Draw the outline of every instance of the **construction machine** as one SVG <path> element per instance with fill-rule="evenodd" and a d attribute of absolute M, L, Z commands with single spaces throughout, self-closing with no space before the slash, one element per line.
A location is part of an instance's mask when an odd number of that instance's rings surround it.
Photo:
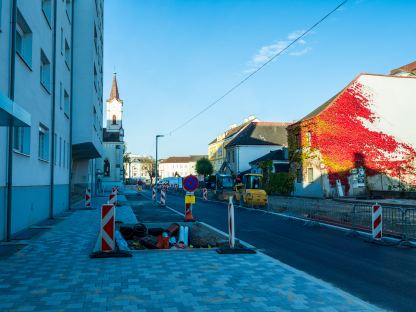
<path fill-rule="evenodd" d="M 267 206 L 268 201 L 268 197 L 266 192 L 263 188 L 262 183 L 263 174 L 256 174 L 250 173 L 244 175 L 241 183 L 236 185 L 235 189 L 235 193 L 236 201 L 241 203 L 247 206 L 254 207 L 263 207 Z"/>

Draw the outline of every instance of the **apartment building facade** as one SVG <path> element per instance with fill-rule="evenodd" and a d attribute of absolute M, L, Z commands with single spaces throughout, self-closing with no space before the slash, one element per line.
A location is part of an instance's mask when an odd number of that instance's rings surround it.
<path fill-rule="evenodd" d="M 29 114 L 30 127 L 0 127 L 0 169 L 0 240 L 9 239 L 13 234 L 47 218 L 51 218 L 69 208 L 70 202 L 70 187 L 72 155 L 71 137 L 78 131 L 85 131 L 73 125 L 78 117 L 74 108 L 83 104 L 73 100 L 78 91 L 74 84 L 80 77 L 81 73 L 76 74 L 78 68 L 92 66 L 73 53 L 78 39 L 88 25 L 90 15 L 98 14 L 98 12 L 84 10 L 79 3 L 100 3 L 102 8 L 103 1 L 44 0 L 34 1 L 13 0 L 7 1 L 2 0 L 0 8 L 0 89 L 1 96 Z M 88 39 L 94 45 L 94 36 Z M 93 87 L 85 93 L 94 91 Z M 76 29 L 75 22 L 80 30 Z"/>
<path fill-rule="evenodd" d="M 73 100 L 73 115 L 77 117 L 73 119 L 72 136 L 72 155 L 73 159 L 72 167 L 71 192 L 75 200 L 84 193 L 87 186 L 91 188 L 94 195 L 97 189 L 97 180 L 102 179 L 103 172 L 97 159 L 103 156 L 103 128 L 102 124 L 103 110 L 103 11 L 104 0 L 93 0 L 83 1 L 75 0 L 75 12 L 91 12 L 87 14 L 79 14 L 74 16 L 74 58 L 77 62 L 74 67 L 74 80 L 73 85 L 74 89 Z"/>

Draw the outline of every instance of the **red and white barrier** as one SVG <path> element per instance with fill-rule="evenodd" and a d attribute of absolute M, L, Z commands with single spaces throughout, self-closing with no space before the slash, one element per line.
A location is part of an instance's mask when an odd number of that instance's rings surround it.
<path fill-rule="evenodd" d="M 203 188 L 203 200 L 206 201 L 208 200 L 208 190 L 205 188 Z"/>
<path fill-rule="evenodd" d="M 190 221 L 194 221 L 194 219 L 192 213 L 192 204 L 188 203 L 185 203 L 185 220 L 186 222 Z"/>
<path fill-rule="evenodd" d="M 163 206 L 167 205 L 166 204 L 166 190 L 164 189 L 161 190 L 160 203 Z"/>
<path fill-rule="evenodd" d="M 235 244 L 235 240 L 234 221 L 234 212 L 233 197 L 231 196 L 229 197 L 228 210 L 228 220 L 229 240 L 229 244 L 230 248 L 234 248 Z"/>
<path fill-rule="evenodd" d="M 115 206 L 110 204 L 105 204 L 107 205 L 102 205 L 101 210 L 101 219 L 100 242 L 100 251 L 105 252 L 110 252 L 115 250 Z"/>
<path fill-rule="evenodd" d="M 155 201 L 156 199 L 156 189 L 154 186 L 152 189 L 152 200 Z"/>
<path fill-rule="evenodd" d="M 91 192 L 90 188 L 86 188 L 85 201 L 85 208 L 90 209 L 91 207 Z"/>
<path fill-rule="evenodd" d="M 377 204 L 376 204 L 372 206 L 372 235 L 373 239 L 377 239 L 378 240 L 382 238 L 382 209 L 381 205 Z"/>
<path fill-rule="evenodd" d="M 112 191 L 109 195 L 108 205 L 109 204 L 111 204 L 115 206 L 117 205 L 117 192 L 118 192 L 116 187 L 114 187 L 113 186 Z"/>

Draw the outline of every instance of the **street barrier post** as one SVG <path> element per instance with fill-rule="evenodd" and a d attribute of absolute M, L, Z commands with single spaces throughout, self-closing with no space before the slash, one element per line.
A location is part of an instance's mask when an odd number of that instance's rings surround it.
<path fill-rule="evenodd" d="M 195 202 L 195 197 L 193 192 L 187 192 L 187 193 L 185 196 L 185 222 L 189 222 L 194 221 L 193 215 L 192 212 L 192 206 Z"/>
<path fill-rule="evenodd" d="M 231 196 L 229 197 L 228 210 L 228 220 L 229 240 L 229 247 L 233 249 L 235 246 L 235 241 L 234 222 L 234 210 L 233 197 Z"/>
<path fill-rule="evenodd" d="M 205 188 L 203 188 L 203 200 L 206 201 L 208 200 L 208 190 Z"/>
<path fill-rule="evenodd" d="M 376 203 L 376 204 L 372 206 L 372 238 L 375 240 L 381 240 L 382 236 L 382 207 Z"/>
<path fill-rule="evenodd" d="M 154 186 L 152 189 L 152 200 L 155 201 L 156 201 L 156 190 Z"/>
<path fill-rule="evenodd" d="M 161 190 L 160 202 L 161 206 L 165 206 L 166 204 L 166 190 L 164 189 Z"/>
<path fill-rule="evenodd" d="M 85 207 L 86 209 L 90 209 L 91 207 L 91 192 L 90 188 L 86 188 L 85 201 Z"/>

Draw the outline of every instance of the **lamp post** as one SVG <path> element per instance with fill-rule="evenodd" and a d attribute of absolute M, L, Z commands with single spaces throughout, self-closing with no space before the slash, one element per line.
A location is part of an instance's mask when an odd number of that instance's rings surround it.
<path fill-rule="evenodd" d="M 158 179 L 158 139 L 164 137 L 164 135 L 156 135 L 156 149 L 155 166 L 155 180 L 156 194 L 158 191 L 157 187 Z"/>

